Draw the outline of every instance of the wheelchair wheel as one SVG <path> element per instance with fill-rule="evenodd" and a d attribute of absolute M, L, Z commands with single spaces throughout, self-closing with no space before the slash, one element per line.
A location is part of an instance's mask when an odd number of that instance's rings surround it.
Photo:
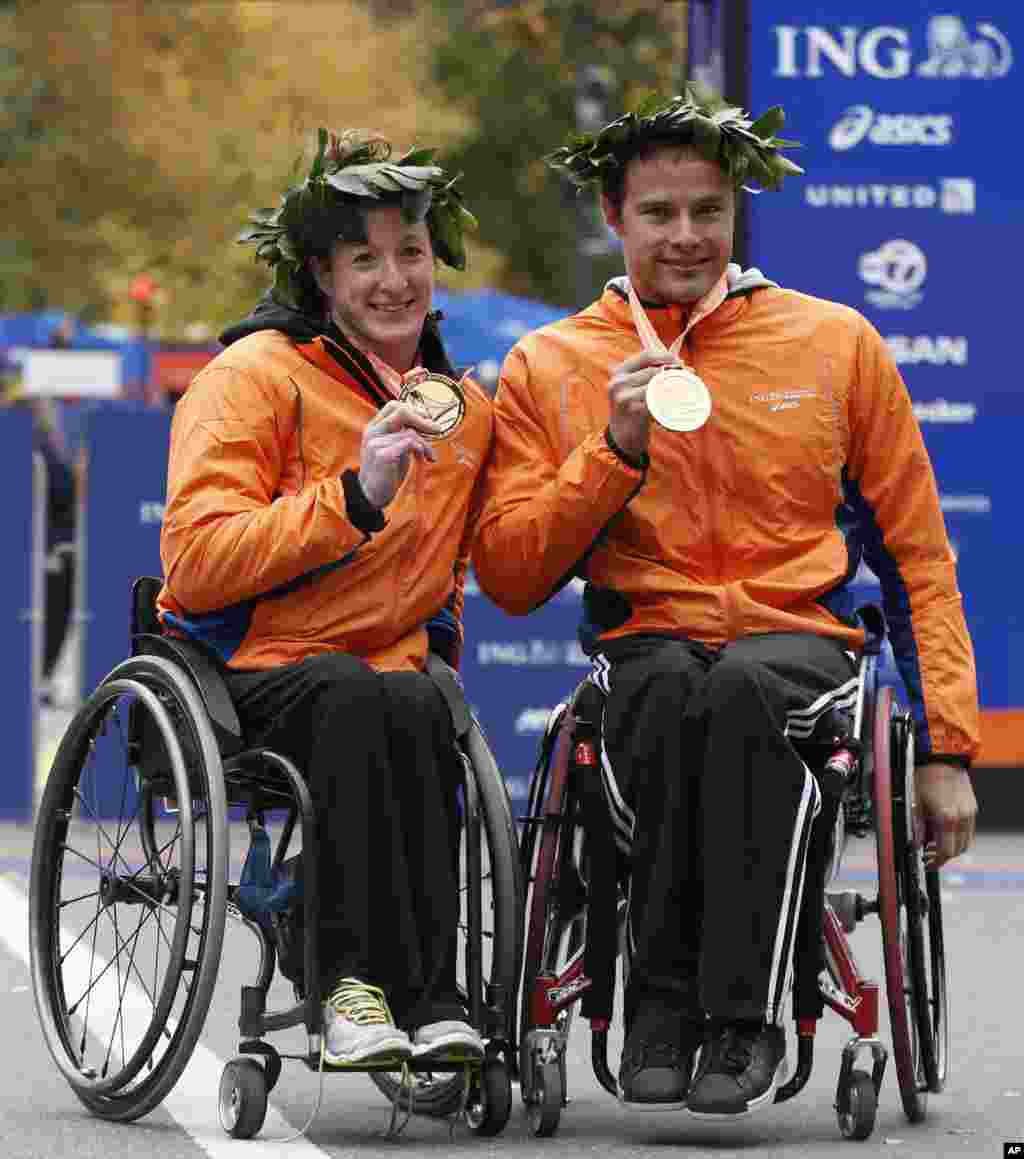
<path fill-rule="evenodd" d="M 532 1001 L 540 976 L 560 976 L 584 948 L 586 888 L 579 870 L 582 852 L 583 829 L 568 790 L 570 733 L 560 720 L 554 752 L 544 782 L 539 787 L 532 815 L 543 819 L 527 826 L 522 836 L 521 861 L 527 884 L 526 927 L 520 1008 L 520 1081 L 522 1097 L 535 1124 L 543 1124 L 536 1134 L 553 1134 L 566 1090 L 564 1053 L 556 1064 L 549 1061 L 538 1065 L 530 1054 L 529 1032 L 534 1029 Z M 558 1012 L 554 1028 L 563 1043 L 567 1041 L 576 1007 L 575 1002 Z M 556 1111 L 552 1094 L 555 1085 L 550 1067 L 559 1071 Z"/>
<path fill-rule="evenodd" d="M 516 833 L 507 789 L 478 725 L 474 724 L 461 749 L 467 778 L 472 778 L 472 786 L 466 796 L 459 852 L 459 918 L 458 987 L 470 1011 L 475 997 L 502 1019 L 503 1026 L 488 1028 L 503 1045 L 510 1048 L 514 1040 L 514 1017 L 522 903 L 522 890 L 516 848 Z M 464 1073 L 418 1071 L 414 1075 L 413 1112 L 432 1117 L 445 1117 L 460 1109 L 465 1099 Z M 397 1072 L 370 1072 L 371 1081 L 392 1101 L 407 1110 L 409 1096 Z M 497 1082 L 493 1075 L 481 1079 L 485 1092 Z M 490 1112 L 484 1118 L 492 1123 Z"/>
<path fill-rule="evenodd" d="M 839 1126 L 844 1138 L 859 1141 L 867 1139 L 873 1132 L 877 1114 L 877 1095 L 871 1075 L 865 1071 L 855 1068 L 850 1074 L 849 1079 L 844 1089 L 840 1091 L 840 1097 L 836 1107 Z"/>
<path fill-rule="evenodd" d="M 219 755 L 201 700 L 187 674 L 158 657 L 132 657 L 113 670 L 74 717 L 58 748 L 40 805 L 33 845 L 30 894 L 30 942 L 33 989 L 44 1038 L 57 1064 L 79 1099 L 97 1116 L 116 1121 L 134 1120 L 154 1109 L 170 1091 L 187 1064 L 202 1028 L 216 982 L 226 915 L 228 850 L 224 788 Z"/>
<path fill-rule="evenodd" d="M 268 1087 L 266 1073 L 262 1064 L 251 1058 L 242 1056 L 227 1063 L 222 1073 L 219 1089 L 219 1116 L 222 1127 L 231 1137 L 245 1139 L 254 1137 L 262 1127 L 265 1120 L 268 1102 Z"/>
<path fill-rule="evenodd" d="M 486 1137 L 498 1135 L 506 1126 L 511 1113 L 512 1098 L 510 1077 L 507 1065 L 499 1059 L 491 1057 L 485 1059 L 480 1069 L 478 1078 L 473 1081 L 466 1110 L 467 1120 L 471 1129 L 475 1134 Z"/>
<path fill-rule="evenodd" d="M 913 734 L 911 721 L 894 707 L 891 687 L 879 692 L 874 725 L 874 793 L 879 899 L 887 996 L 897 1076 L 905 1115 L 913 1123 L 926 1117 L 928 1091 L 940 1089 L 946 1066 L 946 982 L 937 873 L 926 874 L 923 865 L 924 833 L 914 806 L 913 775 Z"/>
<path fill-rule="evenodd" d="M 900 887 L 906 910 L 905 955 L 910 981 L 909 987 L 914 1036 L 927 1089 L 935 1093 L 942 1092 L 948 1069 L 948 1002 L 942 920 L 940 872 L 925 869 L 923 854 L 926 836 L 915 802 L 913 732 L 908 717 L 900 717 L 895 723 L 895 734 L 902 759 L 893 762 L 904 790 L 895 794 L 896 820 L 904 835 L 901 859 L 897 867 L 900 874 Z"/>

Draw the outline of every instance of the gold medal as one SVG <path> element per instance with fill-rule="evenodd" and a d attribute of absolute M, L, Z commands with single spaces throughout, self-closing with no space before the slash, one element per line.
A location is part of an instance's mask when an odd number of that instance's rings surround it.
<path fill-rule="evenodd" d="M 407 403 L 419 414 L 439 425 L 443 429 L 437 434 L 423 434 L 427 439 L 442 439 L 453 433 L 461 424 L 465 416 L 466 404 L 464 391 L 458 383 L 444 375 L 430 371 L 422 370 L 406 377 L 400 390 L 399 401 Z"/>
<path fill-rule="evenodd" d="M 663 427 L 674 432 L 688 432 L 697 430 L 705 424 L 710 415 L 712 407 L 710 394 L 704 381 L 692 370 L 679 367 L 662 370 L 649 381 L 646 390 L 645 399 L 650 415 Z"/>

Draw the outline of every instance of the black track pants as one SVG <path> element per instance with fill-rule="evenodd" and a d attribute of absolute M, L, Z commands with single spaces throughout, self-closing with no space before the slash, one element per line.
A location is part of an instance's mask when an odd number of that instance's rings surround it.
<path fill-rule="evenodd" d="M 457 787 L 461 779 L 450 714 L 442 695 L 428 675 L 410 672 L 378 673 L 354 656 L 333 653 L 269 671 L 228 673 L 228 683 L 249 743 L 265 745 L 293 759 L 310 786 L 318 826 L 321 978 L 325 991 L 339 976 L 352 975 L 384 988 L 398 1022 L 432 999 L 449 999 L 455 992 L 455 956 L 458 912 L 457 855 L 458 827 Z"/>
<path fill-rule="evenodd" d="M 776 1023 L 791 980 L 793 939 L 800 907 L 808 840 L 821 798 L 819 787 L 792 744 L 837 705 L 852 705 L 856 689 L 856 664 L 837 642 L 813 634 L 777 634 L 746 637 L 715 651 L 693 642 L 641 636 L 610 642 L 595 660 L 595 680 L 608 694 L 604 720 L 605 785 L 619 831 L 632 829 L 627 1026 L 647 998 L 691 1014 L 727 1019 L 765 1018 Z"/>

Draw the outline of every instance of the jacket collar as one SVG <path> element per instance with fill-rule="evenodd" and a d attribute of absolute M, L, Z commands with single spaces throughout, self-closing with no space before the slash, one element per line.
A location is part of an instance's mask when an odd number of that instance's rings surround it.
<path fill-rule="evenodd" d="M 730 263 L 725 271 L 726 293 L 723 301 L 696 323 L 705 326 L 712 317 L 718 326 L 731 321 L 742 311 L 742 300 L 757 288 L 778 287 L 756 268 L 744 270 L 736 263 Z M 702 304 L 716 293 L 717 284 L 705 297 L 685 306 L 677 304 L 661 305 L 642 303 L 659 338 L 668 346 L 683 330 L 692 314 L 700 309 Z M 628 277 L 620 276 L 609 281 L 600 300 L 601 308 L 617 326 L 630 330 L 635 330 L 628 299 Z"/>

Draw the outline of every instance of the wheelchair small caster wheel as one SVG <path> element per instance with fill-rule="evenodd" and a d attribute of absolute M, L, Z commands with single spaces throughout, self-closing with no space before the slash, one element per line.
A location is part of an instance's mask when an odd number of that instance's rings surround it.
<path fill-rule="evenodd" d="M 505 1128 L 511 1114 L 512 1100 L 511 1082 L 509 1072 L 503 1061 L 495 1057 L 486 1057 L 480 1068 L 479 1077 L 473 1083 L 466 1109 L 467 1122 L 475 1134 L 483 1136 L 495 1136 Z"/>
<path fill-rule="evenodd" d="M 558 1126 L 564 1099 L 564 1085 L 561 1067 L 555 1062 L 546 1062 L 535 1068 L 528 1111 L 532 1133 L 536 1137 L 548 1137 L 554 1134 Z"/>
<path fill-rule="evenodd" d="M 844 1087 L 839 1093 L 837 1112 L 838 1123 L 842 1134 L 845 1138 L 860 1141 L 866 1140 L 874 1129 L 877 1110 L 877 1095 L 871 1075 L 862 1070 L 853 1069 Z"/>
<path fill-rule="evenodd" d="M 268 1095 L 266 1072 L 260 1063 L 248 1057 L 239 1057 L 227 1063 L 222 1073 L 219 1091 L 219 1116 L 222 1127 L 232 1137 L 242 1139 L 252 1138 L 259 1132 L 265 1120 Z"/>

